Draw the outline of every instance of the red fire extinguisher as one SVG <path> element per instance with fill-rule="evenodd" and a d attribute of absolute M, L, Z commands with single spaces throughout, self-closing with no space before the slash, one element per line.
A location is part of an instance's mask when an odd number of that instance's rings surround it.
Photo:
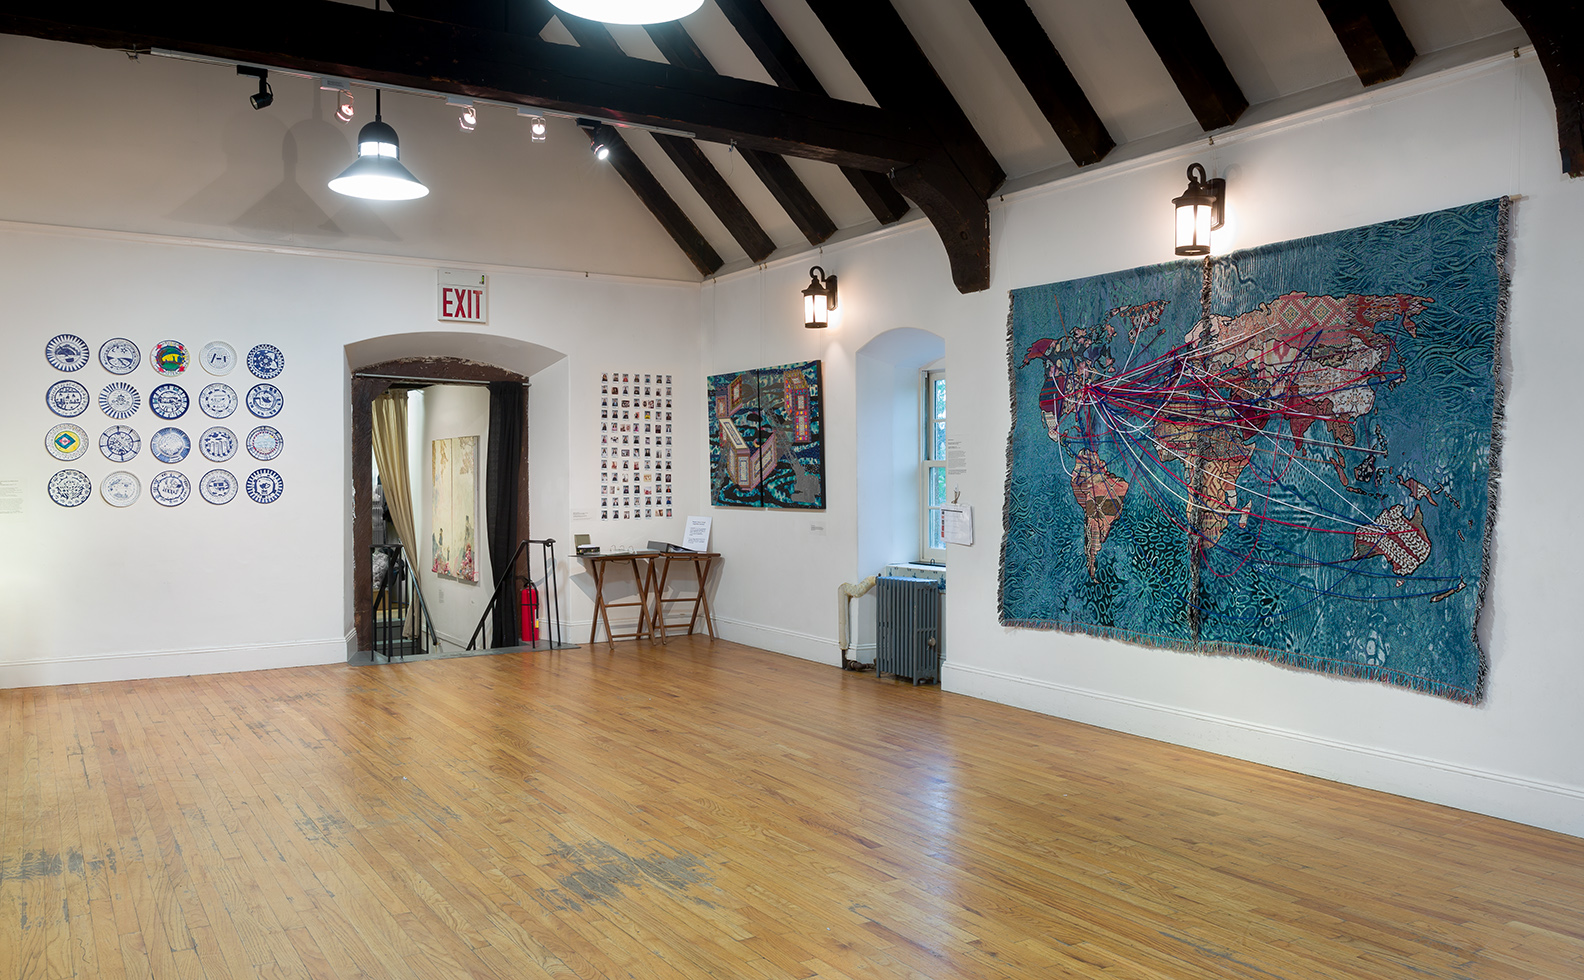
<path fill-rule="evenodd" d="M 526 581 L 520 597 L 521 619 L 521 636 L 523 643 L 538 643 L 540 631 L 538 591 L 531 581 Z"/>

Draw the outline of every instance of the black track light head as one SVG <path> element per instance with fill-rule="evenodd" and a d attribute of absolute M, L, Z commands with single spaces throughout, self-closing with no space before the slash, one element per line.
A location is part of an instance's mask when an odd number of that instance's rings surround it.
<path fill-rule="evenodd" d="M 249 102 L 254 110 L 259 110 L 269 107 L 273 101 L 273 91 L 267 80 L 268 73 L 266 69 L 247 66 L 237 65 L 237 74 L 258 78 L 258 90 L 256 94 L 249 96 Z"/>

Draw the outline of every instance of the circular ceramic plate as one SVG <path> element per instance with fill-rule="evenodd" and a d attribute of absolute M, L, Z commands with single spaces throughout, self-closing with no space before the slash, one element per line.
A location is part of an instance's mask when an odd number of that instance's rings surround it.
<path fill-rule="evenodd" d="M 231 373 L 237 363 L 237 355 L 235 350 L 230 344 L 220 341 L 211 341 L 200 350 L 199 361 L 206 372 L 216 376 L 223 376 Z"/>
<path fill-rule="evenodd" d="M 149 490 L 151 497 L 162 506 L 172 507 L 179 505 L 187 500 L 191 492 L 191 483 L 185 475 L 176 470 L 166 470 L 155 475 L 150 481 Z"/>
<path fill-rule="evenodd" d="M 279 388 L 271 384 L 264 383 L 253 386 L 248 392 L 246 401 L 250 412 L 258 418 L 272 418 L 280 413 L 284 404 L 283 394 Z"/>
<path fill-rule="evenodd" d="M 135 457 L 141 449 L 141 441 L 137 432 L 131 428 L 120 424 L 104 430 L 99 440 L 99 446 L 103 455 L 113 462 L 126 462 Z"/>
<path fill-rule="evenodd" d="M 84 455 L 90 443 L 87 432 L 76 424 L 64 423 L 54 427 L 49 431 L 46 442 L 46 447 L 51 456 L 59 460 L 66 461 L 74 460 Z"/>
<path fill-rule="evenodd" d="M 151 391 L 149 398 L 149 407 L 152 413 L 161 419 L 172 420 L 179 418 L 188 410 L 190 402 L 187 392 L 178 385 L 167 383 L 158 386 Z"/>
<path fill-rule="evenodd" d="M 281 475 L 272 469 L 262 468 L 251 473 L 246 482 L 246 493 L 257 503 L 266 504 L 275 502 L 282 495 L 284 487 Z"/>
<path fill-rule="evenodd" d="M 51 385 L 46 392 L 46 403 L 55 414 L 64 417 L 75 417 L 82 414 L 87 409 L 91 400 L 85 387 L 74 380 L 62 380 Z"/>
<path fill-rule="evenodd" d="M 200 493 L 204 500 L 212 504 L 226 504 L 237 496 L 239 486 L 237 478 L 226 469 L 214 469 L 204 474 L 199 482 Z"/>
<path fill-rule="evenodd" d="M 179 463 L 190 453 L 191 440 L 183 430 L 173 427 L 166 427 L 156 432 L 150 439 L 149 448 L 152 455 L 162 463 Z"/>
<path fill-rule="evenodd" d="M 189 354 L 184 344 L 174 340 L 162 340 L 155 344 L 150 353 L 150 363 L 155 371 L 164 377 L 177 377 L 186 370 L 189 360 Z"/>
<path fill-rule="evenodd" d="M 98 399 L 101 410 L 112 419 L 123 420 L 136 413 L 141 403 L 139 394 L 133 386 L 125 382 L 114 382 L 104 387 Z"/>
<path fill-rule="evenodd" d="M 106 502 L 116 507 L 128 507 L 137 500 L 141 493 L 141 483 L 135 474 L 123 470 L 110 473 L 101 483 L 101 495 Z"/>
<path fill-rule="evenodd" d="M 91 352 L 88 344 L 80 337 L 70 334 L 60 334 L 48 341 L 45 348 L 45 358 L 51 366 L 62 372 L 72 372 L 80 369 L 91 361 Z"/>
<path fill-rule="evenodd" d="M 199 447 L 203 456 L 210 461 L 218 462 L 228 460 L 237 450 L 237 437 L 230 429 L 220 426 L 208 428 L 199 438 Z"/>
<path fill-rule="evenodd" d="M 272 426 L 261 425 L 249 432 L 245 443 L 249 453 L 255 458 L 262 461 L 272 460 L 279 456 L 283 449 L 283 438 L 280 432 Z"/>
<path fill-rule="evenodd" d="M 212 418 L 226 418 L 234 413 L 238 404 L 238 397 L 235 390 L 226 383 L 212 383 L 203 388 L 198 397 L 198 402 L 202 412 Z"/>
<path fill-rule="evenodd" d="M 114 338 L 101 345 L 98 356 L 101 366 L 108 372 L 115 375 L 129 374 L 137 368 L 142 355 L 136 344 L 126 338 Z"/>
<path fill-rule="evenodd" d="M 91 497 L 92 484 L 86 474 L 76 469 L 64 469 L 55 473 L 47 482 L 47 491 L 51 500 L 64 507 L 77 507 Z"/>
<path fill-rule="evenodd" d="M 260 344 L 251 348 L 247 356 L 247 365 L 251 373 L 258 378 L 268 380 L 279 376 L 284 368 L 284 357 L 279 348 L 269 344 Z"/>

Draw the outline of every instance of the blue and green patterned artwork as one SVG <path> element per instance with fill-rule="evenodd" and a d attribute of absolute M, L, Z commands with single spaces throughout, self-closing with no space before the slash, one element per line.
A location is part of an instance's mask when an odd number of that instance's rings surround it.
<path fill-rule="evenodd" d="M 820 361 L 813 361 L 713 376 L 708 379 L 708 411 L 711 452 L 711 504 L 718 506 L 824 509 L 822 392 Z"/>

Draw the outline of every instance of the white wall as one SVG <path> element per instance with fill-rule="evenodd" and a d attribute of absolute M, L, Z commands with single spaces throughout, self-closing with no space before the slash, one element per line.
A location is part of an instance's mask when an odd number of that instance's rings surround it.
<path fill-rule="evenodd" d="M 841 323 L 819 337 L 801 327 L 795 301 L 807 262 L 780 264 L 706 285 L 702 307 L 709 372 L 822 356 L 826 366 L 829 539 L 811 539 L 806 514 L 715 511 L 718 547 L 742 567 L 743 556 L 775 555 L 774 573 L 723 581 L 718 605 L 732 637 L 823 662 L 834 662 L 834 587 L 865 573 L 850 542 L 855 514 L 855 352 L 888 329 L 914 327 L 944 335 L 951 388 L 950 432 L 969 450 L 962 500 L 975 506 L 976 545 L 950 549 L 945 684 L 951 690 L 1288 768 L 1584 835 L 1584 754 L 1578 753 L 1584 668 L 1571 598 L 1584 590 L 1584 572 L 1570 556 L 1578 536 L 1572 500 L 1584 470 L 1566 422 L 1584 337 L 1576 327 L 1576 274 L 1583 256 L 1584 184 L 1560 174 L 1553 107 L 1542 71 L 1527 53 L 1378 91 L 1330 109 L 1217 138 L 1215 144 L 1113 165 L 994 203 L 991 290 L 966 297 L 955 293 L 937 236 L 918 221 L 853 243 L 826 248 L 820 262 L 841 278 Z M 1515 194 L 1507 415 L 1501 498 L 1484 630 L 1492 667 L 1486 702 L 1475 708 L 1372 683 L 1285 670 L 1252 660 L 1196 656 L 1063 633 L 999 627 L 996 601 L 1009 411 L 1005 334 L 1009 289 L 1136 267 L 1170 258 L 1169 200 L 1181 192 L 1184 167 L 1195 159 L 1228 178 L 1236 246 L 1252 246 Z"/>

